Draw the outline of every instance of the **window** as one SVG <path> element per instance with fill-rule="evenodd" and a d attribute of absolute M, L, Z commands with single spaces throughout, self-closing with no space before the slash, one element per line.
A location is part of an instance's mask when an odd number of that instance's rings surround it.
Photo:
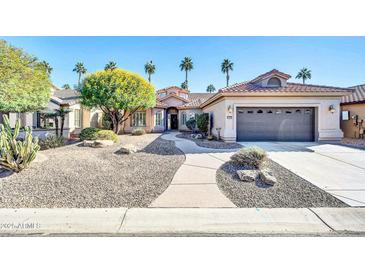
<path fill-rule="evenodd" d="M 186 123 L 187 117 L 185 112 L 183 113 L 182 114 L 182 125 L 186 125 Z"/>
<path fill-rule="evenodd" d="M 281 86 L 281 82 L 279 78 L 275 77 L 271 77 L 273 78 L 270 78 L 267 85 L 270 86 L 276 87 L 280 87 Z"/>
<path fill-rule="evenodd" d="M 146 113 L 144 112 L 136 112 L 132 115 L 131 126 L 136 127 L 145 127 L 146 125 Z"/>
<path fill-rule="evenodd" d="M 80 128 L 81 126 L 81 120 L 80 109 L 75 109 L 74 112 L 74 124 L 75 128 Z"/>
<path fill-rule="evenodd" d="M 162 126 L 162 112 L 156 112 L 155 117 L 156 118 L 155 122 L 156 126 Z"/>
<path fill-rule="evenodd" d="M 46 113 L 37 112 L 37 128 L 44 128 L 46 129 L 51 128 L 55 128 L 55 121 L 54 116 L 51 115 Z"/>

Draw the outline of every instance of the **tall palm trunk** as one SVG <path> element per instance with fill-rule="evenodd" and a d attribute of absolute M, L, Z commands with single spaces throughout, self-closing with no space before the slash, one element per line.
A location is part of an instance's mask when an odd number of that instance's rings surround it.
<path fill-rule="evenodd" d="M 56 136 L 59 137 L 59 130 L 58 117 L 56 114 L 54 118 L 55 122 L 55 128 Z"/>
<path fill-rule="evenodd" d="M 150 72 L 148 77 L 149 83 L 151 83 L 151 76 Z"/>
<path fill-rule="evenodd" d="M 63 137 L 64 123 L 65 119 L 65 115 L 62 115 L 61 118 L 61 123 L 60 132 L 60 136 Z"/>
<path fill-rule="evenodd" d="M 80 88 L 81 74 L 82 73 L 79 73 L 78 84 L 78 88 Z"/>
<path fill-rule="evenodd" d="M 305 78 L 303 78 L 303 84 L 305 84 Z"/>
<path fill-rule="evenodd" d="M 228 88 L 229 82 L 229 73 L 227 70 L 226 75 L 226 85 Z"/>

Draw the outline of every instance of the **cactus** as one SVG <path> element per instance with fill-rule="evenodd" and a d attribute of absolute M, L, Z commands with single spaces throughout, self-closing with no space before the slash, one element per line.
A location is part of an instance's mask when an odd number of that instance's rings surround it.
<path fill-rule="evenodd" d="M 24 140 L 17 140 L 20 130 L 20 120 L 18 119 L 15 126 L 14 131 L 11 127 L 7 115 L 3 115 L 3 124 L 0 125 L 0 167 L 17 173 L 28 167 L 31 162 L 35 159 L 36 155 L 40 148 L 38 144 L 38 140 L 33 138 L 31 129 L 28 127 L 25 128 L 25 136 Z"/>

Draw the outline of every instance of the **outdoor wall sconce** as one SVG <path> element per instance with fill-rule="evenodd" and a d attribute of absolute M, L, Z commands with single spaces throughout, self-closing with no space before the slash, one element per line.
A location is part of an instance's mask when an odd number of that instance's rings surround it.
<path fill-rule="evenodd" d="M 334 105 L 330 105 L 329 107 L 329 111 L 332 113 L 335 113 L 336 109 L 335 109 Z"/>
<path fill-rule="evenodd" d="M 227 109 L 228 114 L 231 115 L 232 113 L 232 107 L 230 104 Z"/>

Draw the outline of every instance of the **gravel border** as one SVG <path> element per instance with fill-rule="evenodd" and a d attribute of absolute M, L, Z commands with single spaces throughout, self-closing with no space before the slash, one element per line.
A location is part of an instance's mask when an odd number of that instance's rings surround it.
<path fill-rule="evenodd" d="M 348 205 L 326 192 L 317 187 L 290 171 L 268 158 L 264 163 L 264 167 L 270 168 L 278 181 L 274 186 L 260 185 L 260 183 L 241 182 L 236 174 L 236 171 L 243 168 L 230 161 L 221 166 L 217 171 L 216 178 L 219 189 L 238 207 L 250 207 L 273 208 L 293 208 L 316 207 L 348 207 Z"/>
<path fill-rule="evenodd" d="M 189 141 L 194 141 L 198 146 L 207 148 L 218 149 L 235 149 L 240 148 L 243 146 L 237 143 L 229 143 L 222 141 L 212 140 L 210 141 L 206 139 L 197 139 L 191 138 L 190 133 L 179 133 L 181 134 L 177 134 L 176 137 L 191 140 Z"/>
<path fill-rule="evenodd" d="M 177 170 L 185 160 L 185 155 L 175 146 L 173 141 L 169 141 L 152 134 L 141 136 L 136 136 L 125 138 L 121 137 L 122 143 L 105 148 L 94 148 L 72 145 L 41 151 L 47 157 L 47 161 L 32 164 L 30 168 L 18 174 L 14 174 L 5 178 L 0 178 L 0 208 L 43 207 L 52 208 L 73 207 L 77 208 L 130 207 L 146 207 L 161 194 L 166 190 Z M 142 143 L 145 148 L 134 154 L 124 155 L 114 153 L 126 142 L 130 143 L 133 139 L 139 147 Z"/>

